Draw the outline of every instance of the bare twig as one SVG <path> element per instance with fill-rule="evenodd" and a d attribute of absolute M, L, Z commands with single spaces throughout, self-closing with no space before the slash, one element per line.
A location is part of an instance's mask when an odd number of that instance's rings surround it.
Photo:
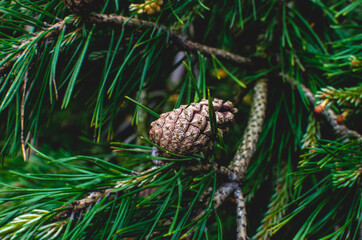
<path fill-rule="evenodd" d="M 220 49 L 214 48 L 195 42 L 193 42 L 189 40 L 183 40 L 179 35 L 172 32 L 172 39 L 177 43 L 180 48 L 186 51 L 195 53 L 199 52 L 204 55 L 209 57 L 213 55 L 227 61 L 235 64 L 240 65 L 250 64 L 251 60 L 248 58 L 237 55 Z"/>
<path fill-rule="evenodd" d="M 237 176 L 241 179 L 244 177 L 251 158 L 256 149 L 256 147 L 263 124 L 266 109 L 267 97 L 267 79 L 259 79 L 254 88 L 255 92 L 249 118 L 248 123 L 243 136 L 243 140 L 239 146 L 233 160 L 229 166 L 229 168 L 233 170 Z"/>

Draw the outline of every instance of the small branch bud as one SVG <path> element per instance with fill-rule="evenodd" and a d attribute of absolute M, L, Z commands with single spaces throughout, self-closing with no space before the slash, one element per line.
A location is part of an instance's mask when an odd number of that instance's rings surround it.
<path fill-rule="evenodd" d="M 349 112 L 348 110 L 345 110 L 342 114 L 337 116 L 336 120 L 337 124 L 342 124 L 345 120 Z"/>
<path fill-rule="evenodd" d="M 321 114 L 323 111 L 326 105 L 327 105 L 329 101 L 330 100 L 327 99 L 323 100 L 321 104 L 315 107 L 314 112 L 317 114 Z"/>

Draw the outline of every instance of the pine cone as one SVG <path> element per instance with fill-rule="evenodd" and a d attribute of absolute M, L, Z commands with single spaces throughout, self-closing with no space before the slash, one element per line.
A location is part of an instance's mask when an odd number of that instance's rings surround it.
<path fill-rule="evenodd" d="M 105 1 L 106 0 L 63 0 L 64 3 L 68 8 L 71 12 L 78 14 L 88 14 L 93 11 L 95 11 L 101 8 Z"/>
<path fill-rule="evenodd" d="M 152 142 L 164 149 L 175 154 L 188 155 L 205 151 L 211 148 L 214 142 L 211 138 L 211 132 L 208 108 L 208 100 L 202 98 L 202 101 L 198 103 L 193 103 L 189 105 L 183 105 L 179 108 L 167 113 L 161 114 L 159 119 L 151 123 L 151 129 L 149 133 L 149 136 Z M 233 107 L 232 102 L 228 101 L 223 103 L 223 100 L 214 98 L 213 105 L 215 110 L 217 126 L 221 131 L 222 133 L 228 130 L 226 124 L 234 120 L 234 113 L 236 113 L 237 109 Z M 163 156 L 167 157 L 170 155 L 163 152 Z"/>

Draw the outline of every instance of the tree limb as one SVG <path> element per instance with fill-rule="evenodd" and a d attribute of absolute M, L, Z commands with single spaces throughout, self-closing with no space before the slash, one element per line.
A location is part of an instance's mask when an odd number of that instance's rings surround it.
<path fill-rule="evenodd" d="M 248 166 L 251 158 L 255 151 L 256 147 L 263 124 L 264 119 L 266 110 L 267 96 L 267 79 L 259 79 L 254 88 L 255 92 L 248 122 L 247 126 L 244 133 L 242 142 L 239 146 L 232 162 L 230 164 L 228 168 L 234 171 L 237 176 L 242 179 L 245 175 Z"/>
<path fill-rule="evenodd" d="M 232 63 L 239 65 L 243 65 L 252 63 L 250 59 L 239 55 L 228 52 L 224 50 L 215 48 L 198 43 L 189 40 L 185 40 L 182 36 L 174 31 L 169 29 L 165 26 L 156 25 L 156 23 L 134 18 L 132 18 L 111 14 L 92 14 L 87 19 L 90 23 L 97 24 L 108 24 L 133 28 L 139 28 L 137 27 L 148 28 L 156 28 L 157 30 L 168 31 L 169 33 L 170 39 L 176 43 L 178 47 L 185 51 L 194 53 L 199 52 L 204 55 L 209 57 L 213 55 L 219 58 Z"/>

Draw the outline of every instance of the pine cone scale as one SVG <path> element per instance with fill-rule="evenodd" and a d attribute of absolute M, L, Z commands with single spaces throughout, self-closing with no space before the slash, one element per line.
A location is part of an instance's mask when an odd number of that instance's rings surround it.
<path fill-rule="evenodd" d="M 185 138 L 189 139 L 191 141 L 196 141 L 199 136 L 200 132 L 200 129 L 190 124 L 188 129 L 185 135 Z"/>

